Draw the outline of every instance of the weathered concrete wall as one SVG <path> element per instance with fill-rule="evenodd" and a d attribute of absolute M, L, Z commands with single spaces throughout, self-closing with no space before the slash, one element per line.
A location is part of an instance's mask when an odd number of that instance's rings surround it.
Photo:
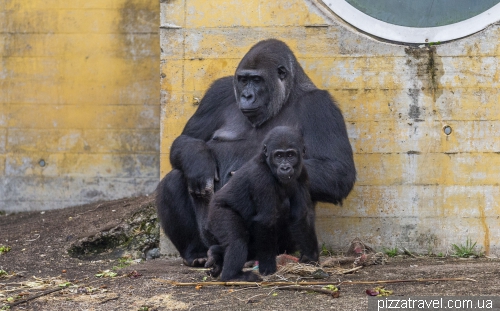
<path fill-rule="evenodd" d="M 98 200 L 125 197 L 152 192 L 159 179 L 159 145 L 160 117 L 158 71 L 159 47 L 159 2 L 145 0 L 77 1 L 52 0 L 46 1 L 28 1 L 0 0 L 0 210 L 15 211 L 59 208 Z"/>
<path fill-rule="evenodd" d="M 197 107 L 198 100 L 213 80 L 233 73 L 238 62 L 253 44 L 262 39 L 273 37 L 282 39 L 289 44 L 307 73 L 320 88 L 327 89 L 337 100 L 344 113 L 358 171 L 358 180 L 354 190 L 342 207 L 324 204 L 317 206 L 317 221 L 320 240 L 330 247 L 343 248 L 356 236 L 377 247 L 406 247 L 415 252 L 446 252 L 452 243 L 463 244 L 468 237 L 490 254 L 500 252 L 500 82 L 500 25 L 496 24 L 470 37 L 436 46 L 419 48 L 382 42 L 359 33 L 317 6 L 316 0 L 236 1 L 171 0 L 161 2 L 161 91 L 162 109 L 161 176 L 171 170 L 168 159 L 170 145 Z M 453 132 L 448 136 L 442 131 L 445 125 L 451 126 Z"/>

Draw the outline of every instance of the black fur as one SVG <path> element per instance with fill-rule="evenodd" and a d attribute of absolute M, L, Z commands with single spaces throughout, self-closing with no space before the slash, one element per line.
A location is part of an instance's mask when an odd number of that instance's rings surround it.
<path fill-rule="evenodd" d="M 265 139 L 262 152 L 240 168 L 226 185 L 215 194 L 208 208 L 208 221 L 201 225 L 206 245 L 211 246 L 208 255 L 208 260 L 205 267 L 212 267 L 211 275 L 215 277 L 221 273 L 222 281 L 235 280 L 255 281 L 259 278 L 251 272 L 241 272 L 246 260 L 259 260 L 259 273 L 266 275 L 276 272 L 276 257 L 279 252 L 293 253 L 297 250 L 301 251 L 301 262 L 318 261 L 318 245 L 314 225 L 314 207 L 309 194 L 307 171 L 302 164 L 304 145 L 300 132 L 289 127 L 280 126 L 273 129 Z"/>
<path fill-rule="evenodd" d="M 273 128 L 280 125 L 296 127 L 303 133 L 304 141 L 308 149 L 303 161 L 309 177 L 312 202 L 321 201 L 339 204 L 347 197 L 354 184 L 356 175 L 352 151 L 341 112 L 328 92 L 317 89 L 305 73 L 288 46 L 279 40 L 271 39 L 257 43 L 242 59 L 234 76 L 218 79 L 207 91 L 194 115 L 190 118 L 181 135 L 173 142 L 170 158 L 173 170 L 164 177 L 157 188 L 157 207 L 163 229 L 188 265 L 202 265 L 206 256 L 206 249 L 200 235 L 197 218 L 203 222 L 204 216 L 196 212 L 198 206 L 207 206 L 212 195 L 228 182 L 233 172 L 239 169 L 258 152 L 266 134 Z M 249 83 L 248 79 L 253 77 L 261 79 Z"/>

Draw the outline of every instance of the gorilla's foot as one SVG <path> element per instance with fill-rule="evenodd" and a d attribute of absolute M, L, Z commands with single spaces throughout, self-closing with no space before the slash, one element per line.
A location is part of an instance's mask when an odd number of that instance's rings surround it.
<path fill-rule="evenodd" d="M 257 264 L 258 266 L 258 262 L 254 260 L 249 260 L 251 261 L 247 261 L 244 266 L 244 268 L 252 268 L 256 266 Z"/>
<path fill-rule="evenodd" d="M 236 276 L 232 277 L 225 277 L 221 276 L 220 280 L 223 281 L 237 281 L 256 282 L 261 282 L 263 279 L 258 275 L 250 271 L 247 271 L 239 273 Z"/>
<path fill-rule="evenodd" d="M 207 258 L 196 258 L 192 260 L 184 259 L 183 260 L 184 265 L 192 267 L 204 267 L 205 264 L 207 260 Z"/>
<path fill-rule="evenodd" d="M 299 260 L 299 263 L 303 263 L 308 264 L 315 265 L 319 263 L 319 259 L 317 254 L 308 255 L 304 254 L 302 254 Z"/>

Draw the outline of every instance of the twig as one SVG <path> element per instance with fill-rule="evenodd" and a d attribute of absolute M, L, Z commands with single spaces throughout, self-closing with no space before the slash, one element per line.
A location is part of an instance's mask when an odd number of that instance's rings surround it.
<path fill-rule="evenodd" d="M 118 294 L 117 296 L 106 299 L 100 302 L 100 304 L 102 304 L 106 303 L 110 301 L 119 299 L 120 297 Z"/>
<path fill-rule="evenodd" d="M 212 269 L 210 268 L 188 268 L 189 270 L 196 271 L 208 271 Z"/>
<path fill-rule="evenodd" d="M 281 290 L 286 290 L 305 291 L 311 291 L 315 292 L 329 295 L 333 297 L 334 298 L 338 298 L 339 296 L 339 292 L 326 289 L 315 288 L 311 287 L 299 286 L 286 286 L 282 287 L 277 287 L 274 289 Z"/>
<path fill-rule="evenodd" d="M 34 239 L 30 240 L 25 240 L 26 242 L 30 242 L 35 241 L 40 238 L 40 234 L 35 234 L 35 236 L 38 236 Z"/>
<path fill-rule="evenodd" d="M 288 279 L 281 275 L 277 274 L 276 275 L 277 277 L 283 281 L 290 281 Z"/>
<path fill-rule="evenodd" d="M 354 272 L 363 268 L 363 266 L 359 266 L 354 268 L 346 270 L 345 270 L 339 273 L 344 274 L 348 274 Z"/>
<path fill-rule="evenodd" d="M 242 299 L 238 298 L 237 299 L 241 301 L 247 301 L 245 302 L 246 304 L 253 303 L 259 301 L 253 298 L 257 297 L 262 296 L 267 296 L 264 294 L 259 294 L 255 295 L 251 297 L 246 299 Z"/>
<path fill-rule="evenodd" d="M 246 287 L 238 289 L 230 289 L 227 293 L 221 294 L 224 295 L 233 294 L 238 292 L 241 291 L 252 289 L 257 289 L 261 288 L 258 286 L 254 286 L 256 287 Z"/>
<path fill-rule="evenodd" d="M 410 252 L 407 248 L 403 247 L 404 254 L 405 254 L 413 258 L 417 258 L 415 255 Z"/>
<path fill-rule="evenodd" d="M 100 208 L 103 204 L 99 204 L 96 208 L 91 210 L 85 211 L 81 213 L 77 213 L 76 216 L 72 217 L 75 218 L 76 218 L 84 214 L 95 211 Z"/>
<path fill-rule="evenodd" d="M 291 282 L 248 282 L 198 282 L 184 283 L 173 281 L 156 279 L 159 281 L 168 283 L 174 286 L 264 286 L 278 286 L 301 285 L 324 285 L 335 284 L 335 282 L 328 281 L 308 282 L 297 282 L 299 283 Z M 470 281 L 477 282 L 476 280 L 469 278 L 438 278 L 436 279 L 419 279 L 397 280 L 389 280 L 367 281 L 357 281 L 341 282 L 337 282 L 337 285 L 348 285 L 371 284 L 405 283 L 412 282 L 428 282 L 451 281 Z"/>
<path fill-rule="evenodd" d="M 21 300 L 16 301 L 7 305 L 7 306 L 12 307 L 16 306 L 17 305 L 22 304 L 31 300 L 59 291 L 65 289 L 69 288 L 65 286 L 59 286 L 59 287 L 48 290 L 45 291 L 38 294 L 33 295 Z M 80 286 L 89 286 L 92 284 L 98 283 L 101 280 L 95 280 L 85 284 L 87 285 L 80 284 Z M 31 289 L 35 289 L 37 288 L 33 288 Z"/>
<path fill-rule="evenodd" d="M 60 287 L 52 289 L 51 289 L 35 295 L 29 297 L 9 304 L 6 304 L 10 307 L 13 307 L 20 304 L 24 303 L 37 298 L 65 289 L 67 287 Z"/>

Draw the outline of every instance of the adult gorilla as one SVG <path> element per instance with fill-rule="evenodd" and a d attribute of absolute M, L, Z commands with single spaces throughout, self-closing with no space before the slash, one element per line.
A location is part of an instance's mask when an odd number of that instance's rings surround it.
<path fill-rule="evenodd" d="M 280 125 L 297 127 L 302 131 L 307 151 L 304 158 L 304 164 L 310 177 L 310 192 L 313 202 L 321 201 L 340 204 L 352 189 L 356 176 L 352 151 L 341 112 L 327 91 L 317 89 L 301 67 L 290 48 L 280 40 L 270 39 L 258 43 L 243 57 L 234 76 L 218 79 L 207 91 L 195 113 L 188 122 L 181 135 L 172 144 L 170 158 L 173 169 L 162 179 L 157 190 L 157 208 L 163 229 L 180 253 L 187 265 L 196 266 L 205 264 L 207 248 L 202 242 L 198 227 L 204 223 L 204 213 L 195 213 L 196 206 L 207 206 L 212 194 L 223 186 L 235 171 L 259 152 L 263 139 L 270 130 Z"/>

